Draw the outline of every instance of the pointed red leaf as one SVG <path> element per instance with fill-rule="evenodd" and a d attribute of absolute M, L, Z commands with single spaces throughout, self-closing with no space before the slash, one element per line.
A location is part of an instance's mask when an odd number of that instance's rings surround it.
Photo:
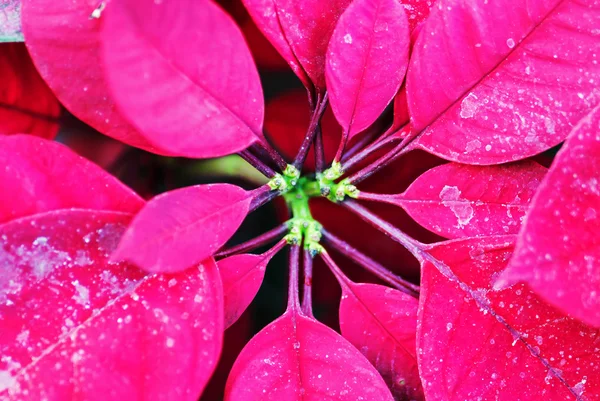
<path fill-rule="evenodd" d="M 397 290 L 374 284 L 359 284 L 347 282 L 342 287 L 343 294 L 340 304 L 340 326 L 342 335 L 364 354 L 380 373 L 397 400 L 423 400 L 423 393 L 418 372 L 415 339 L 416 340 L 417 313 L 418 301 L 414 298 Z"/>
<path fill-rule="evenodd" d="M 21 0 L 0 0 L 0 42 L 10 42 L 23 41 L 21 29 L 20 13 L 21 7 Z"/>
<path fill-rule="evenodd" d="M 340 16 L 352 0 L 304 0 L 300 3 L 296 0 L 243 0 L 256 24 L 287 61 L 301 80 L 305 81 L 303 75 L 307 75 L 318 90 L 324 90 L 326 85 L 325 80 L 325 59 L 328 44 L 335 26 Z"/>
<path fill-rule="evenodd" d="M 82 208 L 98 210 L 109 210 L 135 213 L 144 205 L 144 201 L 127 187 L 99 167 L 76 154 L 62 144 L 26 135 L 0 137 L 0 174 L 0 180 L 3 189 L 0 193 L 0 223 L 16 218 L 57 209 L 72 208 Z"/>
<path fill-rule="evenodd" d="M 56 98 L 39 75 L 28 54 L 24 44 L 18 43 L 0 44 L 0 89 L 0 134 L 9 134 L 26 133 L 50 139 L 55 137 L 58 131 L 58 119 L 60 112 L 60 106 Z"/>
<path fill-rule="evenodd" d="M 423 266 L 417 343 L 421 376 L 424 384 L 426 398 L 438 401 L 491 400 L 534 400 L 557 401 L 575 400 L 579 401 L 600 399 L 600 384 L 595 378 L 600 377 L 600 355 L 598 351 L 599 331 L 562 314 L 542 301 L 526 285 L 520 284 L 501 290 L 493 289 L 494 282 L 505 266 L 513 251 L 514 236 L 474 238 L 437 244 L 430 249 L 430 256 Z"/>
<path fill-rule="evenodd" d="M 575 127 L 558 155 L 535 197 L 518 241 L 514 257 L 508 269 L 503 275 L 501 281 L 506 282 L 524 281 L 528 283 L 536 293 L 561 310 L 593 326 L 600 327 L 600 176 L 600 106 L 596 106 L 580 124 Z"/>
<path fill-rule="evenodd" d="M 377 198 L 404 208 L 419 224 L 440 235 L 449 238 L 457 238 L 475 236 L 501 234 L 517 234 L 530 202 L 547 169 L 536 163 L 530 161 L 500 166 L 486 166 L 482 167 L 451 163 L 433 168 L 416 179 L 404 193 L 396 195 L 376 195 Z"/>
<path fill-rule="evenodd" d="M 341 16 L 331 37 L 327 51 L 326 68 L 326 78 L 330 101 L 335 115 L 345 131 L 351 136 L 369 127 L 380 115 L 396 94 L 404 77 L 408 62 L 408 54 L 410 42 L 408 21 L 403 6 L 396 0 L 354 0 Z"/>
<path fill-rule="evenodd" d="M 99 51 L 99 33 L 101 21 L 90 17 L 100 2 L 94 1 L 45 0 L 23 0 L 22 15 L 23 31 L 28 49 L 39 72 L 64 106 L 73 114 L 102 133 L 131 145 L 162 154 L 166 152 L 155 148 L 129 125 L 117 110 L 109 93 L 104 77 Z"/>
<path fill-rule="evenodd" d="M 107 6 L 102 39 L 107 79 L 117 102 L 126 116 L 153 144 L 174 154 L 190 157 L 213 157 L 238 152 L 261 138 L 264 109 L 262 89 L 255 65 L 239 29 L 228 15 L 210 0 L 185 0 L 177 2 L 146 0 L 121 0 Z"/>
<path fill-rule="evenodd" d="M 263 281 L 266 268 L 272 257 L 286 244 L 284 240 L 270 250 L 261 255 L 245 254 L 231 256 L 219 261 L 218 266 L 219 271 L 223 285 L 223 289 L 225 310 L 225 328 L 227 328 L 237 321 L 250 304 L 256 295 Z"/>
<path fill-rule="evenodd" d="M 16 401 L 43 400 L 55 401 L 76 399 L 145 400 L 196 400 L 216 365 L 222 343 L 222 290 L 216 266 L 212 260 L 175 275 L 149 275 L 129 265 L 110 263 L 108 259 L 132 215 L 127 214 L 86 210 L 63 210 L 20 219 L 0 226 L 0 264 L 2 271 L 0 282 L 0 314 L 2 318 L 0 376 L 0 398 Z"/>
<path fill-rule="evenodd" d="M 412 122 L 417 130 L 424 130 L 416 145 L 447 159 L 472 164 L 495 164 L 524 158 L 541 152 L 563 141 L 572 127 L 585 115 L 588 109 L 600 102 L 597 83 L 600 79 L 600 64 L 597 59 L 600 48 L 596 30 L 600 24 L 600 3 L 596 0 L 548 0 L 532 2 L 508 0 L 486 1 L 470 0 L 440 0 L 425 23 L 414 47 L 407 79 L 408 96 Z"/>
<path fill-rule="evenodd" d="M 149 272 L 175 272 L 183 270 L 211 256 L 217 250 L 232 236 L 248 213 L 253 194 L 233 185 L 227 184 L 212 184 L 187 187 L 164 193 L 150 200 L 146 205 L 134 218 L 112 258 L 114 260 L 127 260 Z"/>
<path fill-rule="evenodd" d="M 326 326 L 312 319 L 290 310 L 259 333 L 248 343 L 234 364 L 227 383 L 225 401 L 308 400 L 322 400 L 353 401 L 357 400 L 374 401 L 392 401 L 393 399 L 383 380 L 363 355 L 342 337 Z"/>

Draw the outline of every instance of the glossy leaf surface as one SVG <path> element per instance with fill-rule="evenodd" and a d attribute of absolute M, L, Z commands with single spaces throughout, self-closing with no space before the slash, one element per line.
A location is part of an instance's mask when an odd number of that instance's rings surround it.
<path fill-rule="evenodd" d="M 251 15 L 259 28 L 288 62 L 301 80 L 306 81 L 303 75 L 307 75 L 317 89 L 324 90 L 326 85 L 325 80 L 325 61 L 328 44 L 338 19 L 351 2 L 350 0 L 305 0 L 301 2 L 294 0 L 243 0 Z"/>
<path fill-rule="evenodd" d="M 485 235 L 504 234 L 517 234 L 530 202 L 547 169 L 534 162 L 523 162 L 501 166 L 473 166 L 451 163 L 433 168 L 416 179 L 404 193 L 390 197 L 389 201 L 402 207 L 419 223 L 433 232 L 448 238 L 456 238 Z"/>
<path fill-rule="evenodd" d="M 354 0 L 341 16 L 331 37 L 327 51 L 326 74 L 327 87 L 333 111 L 344 130 L 351 136 L 365 129 L 374 122 L 397 93 L 406 72 L 410 42 L 408 20 L 403 6 L 396 0 Z"/>
<path fill-rule="evenodd" d="M 498 284 L 505 282 L 525 281 L 543 298 L 561 310 L 593 326 L 600 327 L 600 175 L 600 111 L 598 105 L 582 123 L 575 127 L 558 155 L 535 197 L 525 224 L 519 236 L 514 258 Z"/>
<path fill-rule="evenodd" d="M 141 268 L 151 272 L 174 272 L 181 271 L 209 257 L 225 243 L 237 229 L 248 212 L 252 197 L 251 193 L 233 185 L 225 184 L 211 184 L 182 188 L 162 194 L 149 201 L 146 205 L 134 218 L 112 259 L 116 261 L 125 260 L 132 262 Z"/>
<path fill-rule="evenodd" d="M 516 400 L 580 401 L 600 399 L 600 385 L 594 378 L 600 376 L 600 355 L 598 351 L 599 334 L 597 329 L 587 326 L 555 310 L 539 298 L 523 283 L 501 290 L 494 289 L 494 282 L 505 267 L 513 251 L 514 235 L 497 237 L 474 238 L 437 244 L 430 251 L 432 257 L 423 264 L 417 344 L 421 375 L 424 385 L 426 398 L 440 401 L 487 400 L 511 401 Z"/>
<path fill-rule="evenodd" d="M 17 220 L 0 226 L 0 264 L 2 271 L 0 282 L 0 313 L 2 320 L 0 375 L 0 398 L 14 400 L 44 400 L 57 401 L 72 399 L 101 400 L 196 400 L 216 365 L 222 342 L 222 290 L 216 266 L 212 260 L 175 275 L 149 275 L 129 265 L 111 263 L 107 260 L 132 215 L 79 209 L 51 212 Z"/>
<path fill-rule="evenodd" d="M 368 358 L 383 377 L 396 400 L 424 400 L 417 364 L 416 346 L 417 308 L 419 303 L 416 299 L 397 290 L 375 284 L 359 284 L 346 282 L 342 287 L 343 294 L 340 304 L 340 326 L 342 335 Z"/>
<path fill-rule="evenodd" d="M 0 110 L 0 135 L 9 134 L 25 133 L 51 139 L 55 137 L 58 131 L 58 119 L 60 112 L 60 106 L 56 98 L 39 75 L 34 66 L 23 43 L 8 43 L 0 45 Z"/>
<path fill-rule="evenodd" d="M 475 0 L 439 0 L 425 23 L 414 47 L 407 79 L 408 98 L 412 121 L 418 131 L 423 131 L 416 145 L 447 159 L 470 164 L 495 164 L 524 158 L 541 152 L 563 141 L 572 127 L 600 100 L 597 83 L 600 78 L 598 27 L 600 23 L 600 3 L 596 0 L 547 0 L 532 2 L 505 0 L 483 2 Z"/>
<path fill-rule="evenodd" d="M 240 151 L 262 137 L 264 106 L 261 84 L 251 55 L 239 29 L 228 15 L 210 0 L 185 0 L 181 2 L 158 2 L 151 0 L 124 0 L 111 4 L 107 9 L 103 33 L 104 57 L 108 82 L 117 102 L 126 116 L 156 146 L 170 153 L 190 157 L 209 157 L 220 156 Z"/>
<path fill-rule="evenodd" d="M 98 210 L 108 210 L 135 213 L 144 206 L 144 201 L 127 187 L 96 165 L 77 155 L 62 144 L 27 135 L 14 135 L 5 137 L 0 136 L 0 174 L 2 186 L 0 193 L 0 223 L 16 218 L 59 209 L 72 208 L 82 208 Z"/>
<path fill-rule="evenodd" d="M 383 380 L 363 355 L 342 337 L 326 326 L 312 319 L 289 310 L 281 317 L 257 334 L 246 346 L 236 361 L 227 382 L 225 401 L 245 401 L 296 400 L 329 400 L 348 401 L 352 400 L 379 401 L 389 401 L 393 399 Z"/>
<path fill-rule="evenodd" d="M 99 32 L 102 20 L 90 17 L 100 2 L 93 0 L 72 1 L 68 0 L 22 0 L 22 15 L 23 31 L 28 49 L 39 72 L 64 106 L 74 115 L 104 134 L 136 147 L 163 154 L 132 128 L 117 110 L 108 89 L 102 68 L 103 63 L 100 56 Z"/>
<path fill-rule="evenodd" d="M 250 304 L 256 295 L 263 281 L 267 265 L 276 252 L 285 244 L 281 244 L 261 255 L 247 254 L 234 255 L 226 258 L 218 262 L 218 267 L 223 287 L 225 314 L 225 328 L 227 328 L 237 321 Z"/>
<path fill-rule="evenodd" d="M 0 0 L 0 42 L 18 42 L 23 41 L 23 36 L 21 30 L 20 14 L 21 4 L 21 0 Z"/>

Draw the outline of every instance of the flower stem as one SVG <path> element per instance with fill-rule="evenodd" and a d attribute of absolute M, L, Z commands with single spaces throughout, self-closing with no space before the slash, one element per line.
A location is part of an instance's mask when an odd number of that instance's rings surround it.
<path fill-rule="evenodd" d="M 262 155 L 275 163 L 281 171 L 285 170 L 288 164 L 278 152 L 265 140 L 264 141 L 258 142 L 250 146 L 249 150 L 256 152 L 259 156 Z"/>
<path fill-rule="evenodd" d="M 289 274 L 288 297 L 288 302 L 287 309 L 296 312 L 301 312 L 299 297 L 299 269 L 300 249 L 300 245 L 291 245 L 289 252 Z"/>
<path fill-rule="evenodd" d="M 242 253 L 253 250 L 269 243 L 282 236 L 287 232 L 288 228 L 286 223 L 284 223 L 248 241 L 220 251 L 215 254 L 216 258 L 222 259 L 232 255 Z"/>
<path fill-rule="evenodd" d="M 356 262 L 364 268 L 393 287 L 405 293 L 414 297 L 418 297 L 419 291 L 419 286 L 411 283 L 397 276 L 382 265 L 361 252 L 347 243 L 324 229 L 322 231 L 324 242 L 330 245 L 340 253 L 343 255 Z"/>
<path fill-rule="evenodd" d="M 383 156 L 375 161 L 371 164 L 359 171 L 355 173 L 348 178 L 348 182 L 355 185 L 367 178 L 404 154 L 409 152 L 413 148 L 409 146 L 405 147 L 406 140 L 404 140 L 395 146 Z"/>
<path fill-rule="evenodd" d="M 320 125 L 317 128 L 316 138 L 314 143 L 315 159 L 315 172 L 318 174 L 322 172 L 325 168 L 325 157 L 323 141 L 323 136 L 322 131 Z"/>
<path fill-rule="evenodd" d="M 256 156 L 248 150 L 245 150 L 238 153 L 244 160 L 250 164 L 260 172 L 267 178 L 273 178 L 275 175 L 277 173 L 264 163 Z"/>
<path fill-rule="evenodd" d="M 254 211 L 275 198 L 280 195 L 280 191 L 276 190 L 271 190 L 268 183 L 252 191 L 253 193 L 253 199 L 251 200 L 250 207 L 248 213 L 250 213 Z"/>
<path fill-rule="evenodd" d="M 303 252 L 303 269 L 304 281 L 303 292 L 302 309 L 305 315 L 309 316 L 313 316 L 312 303 L 312 287 L 313 265 L 313 257 L 311 253 L 307 248 Z"/>
<path fill-rule="evenodd" d="M 426 246 L 410 237 L 401 230 L 395 227 L 388 222 L 382 219 L 355 201 L 349 200 L 341 204 L 356 214 L 372 226 L 385 234 L 389 237 L 403 246 L 421 262 L 423 261 L 422 251 L 426 248 Z"/>
<path fill-rule="evenodd" d="M 347 161 L 343 163 L 343 170 L 347 171 L 363 160 L 370 155 L 388 145 L 400 140 L 400 138 L 394 137 L 389 137 L 384 140 L 375 142 L 365 148 L 359 152 Z"/>
<path fill-rule="evenodd" d="M 312 114 L 310 123 L 306 135 L 293 163 L 293 166 L 300 170 L 301 170 L 313 142 L 317 133 L 321 118 L 328 104 L 328 95 L 326 91 L 322 97 L 319 93 L 317 100 L 315 109 Z"/>

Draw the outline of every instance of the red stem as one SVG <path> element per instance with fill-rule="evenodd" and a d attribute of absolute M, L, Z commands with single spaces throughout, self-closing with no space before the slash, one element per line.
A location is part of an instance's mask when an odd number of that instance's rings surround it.
<path fill-rule="evenodd" d="M 313 258 L 309 250 L 303 250 L 303 269 L 304 281 L 303 292 L 302 309 L 305 315 L 309 316 L 313 316 L 312 303 L 312 288 L 313 266 Z"/>
<path fill-rule="evenodd" d="M 416 298 L 418 298 L 419 292 L 419 286 L 411 283 L 397 276 L 382 265 L 369 257 L 339 238 L 327 231 L 323 229 L 322 232 L 325 243 L 329 244 L 341 254 L 356 262 L 364 268 L 393 287 L 403 292 Z"/>
<path fill-rule="evenodd" d="M 316 173 L 321 173 L 325 168 L 325 158 L 323 142 L 323 136 L 322 131 L 320 125 L 317 128 L 316 138 L 314 143 L 315 159 L 315 167 Z"/>
<path fill-rule="evenodd" d="M 372 226 L 376 228 L 403 246 L 417 258 L 421 263 L 423 260 L 422 252 L 427 246 L 413 239 L 402 231 L 371 212 L 366 208 L 356 202 L 356 201 L 349 200 L 342 203 L 342 205 L 356 214 Z"/>
<path fill-rule="evenodd" d="M 294 167 L 301 170 L 316 135 L 321 118 L 328 104 L 328 95 L 326 91 L 323 96 L 319 94 L 317 99 L 315 111 L 312 113 L 311 120 L 304 139 L 293 163 Z"/>
<path fill-rule="evenodd" d="M 269 155 L 265 157 L 267 157 L 276 164 L 281 171 L 285 170 L 287 166 L 287 162 L 283 158 L 265 139 L 264 141 L 258 142 L 250 146 L 250 151 L 256 151 L 257 154 L 262 155 Z"/>
<path fill-rule="evenodd" d="M 355 185 L 367 178 L 404 154 L 412 150 L 412 146 L 405 146 L 406 140 L 403 140 L 389 151 L 383 156 L 375 161 L 371 164 L 359 171 L 355 173 L 347 179 L 351 183 Z"/>
<path fill-rule="evenodd" d="M 300 249 L 300 245 L 291 245 L 289 253 L 289 274 L 288 297 L 288 302 L 287 309 L 296 312 L 301 312 L 299 297 L 299 269 Z"/>
<path fill-rule="evenodd" d="M 389 137 L 384 140 L 377 141 L 365 148 L 354 156 L 348 160 L 343 164 L 343 170 L 348 171 L 357 164 L 373 153 L 390 144 L 396 141 L 400 140 L 400 138 L 394 137 Z"/>
<path fill-rule="evenodd" d="M 273 178 L 276 174 L 274 170 L 273 170 L 259 159 L 258 157 L 253 154 L 248 150 L 245 150 L 238 153 L 240 157 L 241 157 L 250 164 L 254 167 L 266 177 L 269 178 Z"/>
<path fill-rule="evenodd" d="M 254 211 L 275 198 L 280 195 L 280 191 L 274 190 L 276 191 L 270 190 L 272 189 L 266 184 L 252 191 L 253 199 L 251 200 L 250 207 L 248 213 L 250 213 Z"/>
<path fill-rule="evenodd" d="M 226 249 L 221 250 L 215 254 L 215 258 L 222 259 L 232 255 L 251 251 L 272 242 L 287 232 L 288 228 L 286 222 L 250 240 Z"/>

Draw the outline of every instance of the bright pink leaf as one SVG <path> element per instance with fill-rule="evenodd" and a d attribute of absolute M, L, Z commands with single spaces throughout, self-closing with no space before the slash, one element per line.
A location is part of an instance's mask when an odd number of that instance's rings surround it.
<path fill-rule="evenodd" d="M 325 80 L 325 62 L 327 47 L 335 26 L 340 16 L 352 1 L 350 0 L 304 0 L 300 3 L 296 0 L 243 0 L 251 15 L 257 25 L 282 55 L 303 82 L 304 74 L 308 76 L 317 89 L 324 90 L 326 85 Z"/>
<path fill-rule="evenodd" d="M 600 189 L 599 181 L 600 163 L 600 106 L 596 106 L 580 124 L 575 127 L 558 155 L 535 197 L 517 244 L 514 259 L 500 280 L 506 282 L 525 281 L 543 298 L 561 310 L 593 326 L 600 327 Z"/>
<path fill-rule="evenodd" d="M 27 135 L 14 135 L 0 138 L 0 180 L 2 187 L 0 194 L 0 223 L 20 217 L 64 208 L 82 208 L 98 210 L 108 210 L 135 213 L 144 205 L 144 201 L 126 186 L 94 164 L 79 156 L 61 144 Z"/>
<path fill-rule="evenodd" d="M 99 33 L 101 21 L 90 17 L 100 2 L 93 0 L 80 1 L 60 0 L 23 0 L 22 15 L 23 31 L 30 54 L 39 72 L 64 106 L 73 114 L 102 133 L 131 145 L 161 154 L 165 152 L 155 148 L 129 125 L 117 110 L 109 93 L 104 77 L 99 51 Z"/>
<path fill-rule="evenodd" d="M 392 397 L 382 378 L 361 353 L 343 338 L 326 326 L 310 318 L 288 309 L 284 315 L 265 328 L 248 343 L 234 364 L 227 383 L 225 401 L 317 400 L 353 401 L 357 400 L 380 401 L 393 401 Z"/>
<path fill-rule="evenodd" d="M 397 400 L 423 400 L 423 391 L 421 386 L 417 364 L 417 359 L 415 342 L 416 338 L 417 314 L 418 301 L 414 298 L 397 290 L 375 284 L 357 284 L 346 281 L 342 286 L 343 295 L 340 304 L 340 326 L 342 335 L 364 354 L 380 373 Z"/>
<path fill-rule="evenodd" d="M 164 193 L 150 200 L 142 210 L 136 215 L 113 256 L 113 260 L 127 260 L 150 272 L 175 272 L 183 270 L 209 257 L 224 244 L 234 233 L 247 215 L 254 194 L 231 184 L 211 184 L 187 187 Z"/>
<path fill-rule="evenodd" d="M 231 256 L 219 261 L 218 264 L 219 271 L 223 285 L 223 289 L 225 310 L 225 328 L 227 328 L 237 321 L 250 304 L 256 295 L 263 281 L 266 268 L 272 257 L 286 244 L 284 240 L 270 250 L 261 255 L 245 254 Z"/>
<path fill-rule="evenodd" d="M 56 401 L 76 399 L 97 400 L 197 400 L 217 363 L 222 341 L 222 290 L 216 266 L 212 260 L 175 275 L 149 275 L 129 265 L 112 263 L 107 260 L 132 215 L 122 213 L 85 210 L 62 210 L 20 219 L 0 226 L 0 264 L 2 271 L 0 282 L 0 314 L 2 318 L 0 377 L 0 398 L 16 401 L 45 400 Z"/>
<path fill-rule="evenodd" d="M 0 0 L 0 42 L 10 42 L 23 41 L 20 18 L 21 0 Z"/>
<path fill-rule="evenodd" d="M 404 208 L 419 224 L 440 235 L 449 238 L 458 238 L 474 236 L 501 234 L 516 234 L 519 230 L 532 198 L 547 170 L 537 163 L 528 161 L 500 166 L 471 166 L 454 163 L 450 163 L 433 168 L 416 179 L 404 193 L 393 195 L 373 195 L 365 194 L 360 196 L 367 199 L 371 198 L 384 201 Z"/>
<path fill-rule="evenodd" d="M 341 16 L 330 39 L 326 61 L 326 78 L 330 101 L 335 115 L 345 131 L 351 136 L 369 127 L 380 115 L 398 91 L 406 72 L 410 42 L 408 21 L 403 6 L 396 0 L 354 0 Z"/>
<path fill-rule="evenodd" d="M 126 116 L 152 143 L 175 154 L 190 157 L 212 157 L 238 152 L 262 137 L 264 106 L 262 90 L 258 74 L 250 53 L 239 29 L 228 15 L 210 0 L 186 0 L 180 2 L 145 0 L 123 0 L 109 4 L 106 10 L 103 43 L 107 78 L 117 102 Z"/>
<path fill-rule="evenodd" d="M 531 2 L 509 0 L 483 1 L 473 0 L 440 0 L 425 23 L 414 47 L 407 79 L 408 98 L 412 121 L 418 131 L 423 131 L 415 145 L 447 159 L 470 164 L 495 164 L 524 158 L 541 152 L 563 141 L 572 127 L 600 100 L 597 84 L 600 79 L 600 64 L 597 60 L 600 46 L 596 31 L 600 23 L 600 3 L 596 0 L 547 0 Z"/>
<path fill-rule="evenodd" d="M 60 106 L 56 98 L 39 75 L 28 54 L 24 44 L 19 43 L 0 44 L 0 75 L 2 79 L 0 83 L 0 135 L 7 134 L 27 133 L 50 139 L 55 137 L 58 131 L 58 119 L 60 112 Z"/>
<path fill-rule="evenodd" d="M 542 301 L 526 285 L 520 284 L 501 290 L 494 289 L 493 285 L 497 277 L 505 267 L 513 250 L 514 236 L 500 236 L 452 241 L 433 246 L 423 265 L 417 343 L 421 376 L 424 384 L 426 399 L 440 401 L 493 400 L 511 401 L 515 400 L 578 401 L 600 399 L 600 384 L 595 378 L 600 377 L 600 354 L 598 350 L 599 332 L 557 311 Z"/>

